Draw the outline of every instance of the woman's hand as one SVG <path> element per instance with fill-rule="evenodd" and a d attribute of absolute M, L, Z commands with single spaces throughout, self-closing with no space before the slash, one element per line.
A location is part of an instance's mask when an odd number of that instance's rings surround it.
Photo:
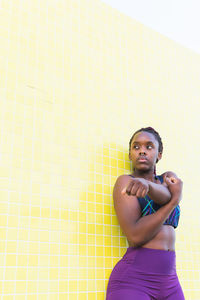
<path fill-rule="evenodd" d="M 166 179 L 167 178 L 172 178 L 170 177 L 177 178 L 178 178 L 176 174 L 175 173 L 171 171 L 168 171 L 166 172 L 161 175 L 163 177 L 164 183 Z"/>
<path fill-rule="evenodd" d="M 148 181 L 142 178 L 133 178 L 126 187 L 122 190 L 122 194 L 126 194 L 138 197 L 145 197 L 147 194 L 149 190 L 149 185 Z"/>
<path fill-rule="evenodd" d="M 166 176 L 165 181 L 172 196 L 171 201 L 172 202 L 174 202 L 174 204 L 178 205 L 180 201 L 182 196 L 182 192 L 183 184 L 182 180 L 177 177 L 167 177 Z"/>

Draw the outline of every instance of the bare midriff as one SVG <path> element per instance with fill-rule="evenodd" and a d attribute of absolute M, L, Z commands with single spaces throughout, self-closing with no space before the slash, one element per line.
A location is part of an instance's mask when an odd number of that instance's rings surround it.
<path fill-rule="evenodd" d="M 169 251 L 175 251 L 175 228 L 169 225 L 162 225 L 161 229 L 160 230 L 154 238 L 148 242 L 142 245 L 143 248 L 148 248 L 164 250 Z M 128 242 L 130 247 L 135 247 L 129 242 Z"/>

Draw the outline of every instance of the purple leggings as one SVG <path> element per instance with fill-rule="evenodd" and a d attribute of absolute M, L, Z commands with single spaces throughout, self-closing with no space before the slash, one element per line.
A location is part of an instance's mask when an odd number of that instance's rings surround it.
<path fill-rule="evenodd" d="M 145 248 L 137 248 L 129 247 L 123 257 L 115 266 L 110 276 L 107 288 L 106 300 L 151 300 L 149 299 L 158 300 L 185 300 L 176 272 L 176 255 L 174 251 L 169 251 Z"/>

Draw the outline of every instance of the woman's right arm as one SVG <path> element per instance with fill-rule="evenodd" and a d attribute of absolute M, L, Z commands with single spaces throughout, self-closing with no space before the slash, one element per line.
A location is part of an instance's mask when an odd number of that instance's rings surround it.
<path fill-rule="evenodd" d="M 136 196 L 130 196 L 126 194 L 122 193 L 123 189 L 127 186 L 129 179 L 127 175 L 121 175 L 117 180 L 114 187 L 113 194 L 114 205 L 117 217 L 120 225 L 129 242 L 135 246 L 141 246 L 149 241 L 155 237 L 155 236 L 160 230 L 163 224 L 173 210 L 178 204 L 180 200 L 181 196 L 182 187 L 182 183 L 180 179 L 175 179 L 174 183 L 168 180 L 168 186 L 172 195 L 172 199 L 153 214 L 141 217 L 141 209 L 138 200 Z"/>

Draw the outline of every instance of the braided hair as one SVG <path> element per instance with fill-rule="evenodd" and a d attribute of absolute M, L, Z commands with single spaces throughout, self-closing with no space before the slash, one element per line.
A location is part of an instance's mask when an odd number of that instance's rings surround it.
<path fill-rule="evenodd" d="M 131 138 L 129 142 L 129 152 L 130 150 L 132 141 L 135 135 L 140 132 L 147 132 L 153 134 L 157 141 L 158 141 L 159 145 L 158 151 L 162 153 L 163 151 L 163 145 L 162 140 L 159 134 L 156 130 L 151 127 L 145 127 L 147 128 L 142 128 L 136 131 Z"/>

